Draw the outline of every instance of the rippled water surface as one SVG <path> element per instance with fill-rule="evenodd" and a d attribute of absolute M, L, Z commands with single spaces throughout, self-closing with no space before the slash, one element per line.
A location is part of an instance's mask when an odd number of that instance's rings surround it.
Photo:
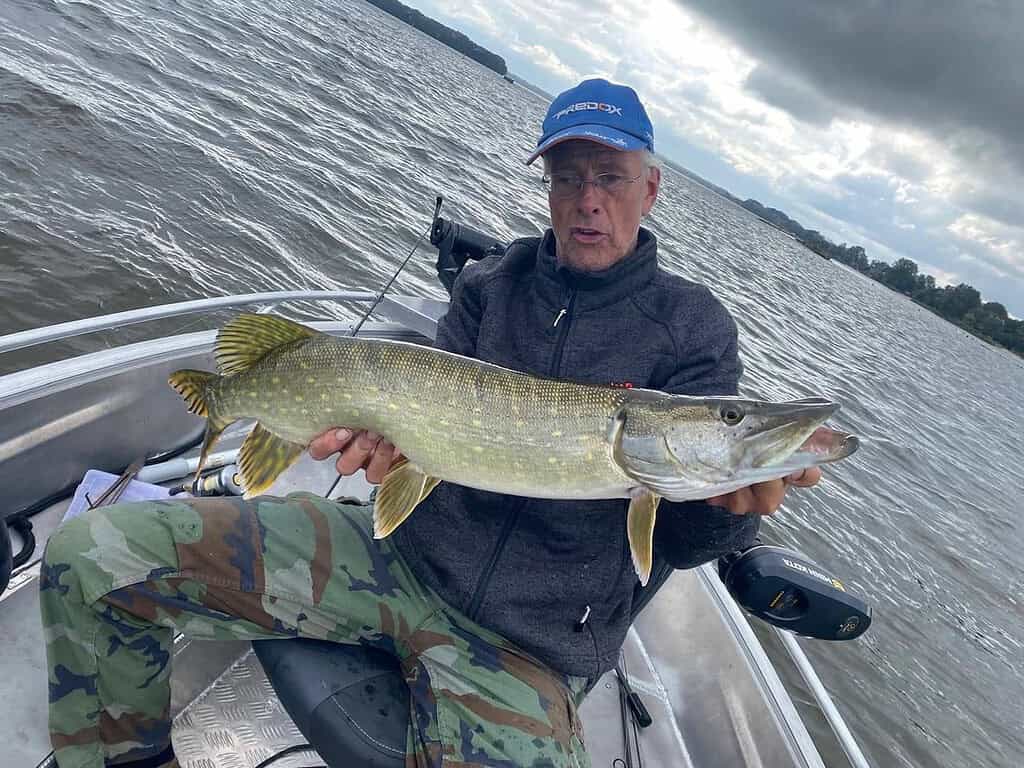
<path fill-rule="evenodd" d="M 447 215 L 506 239 L 545 228 L 548 211 L 534 171 L 522 165 L 545 109 L 544 101 L 357 0 L 305 0 L 301 2 L 0 0 L 0 333 L 155 303 L 238 292 L 296 288 L 378 288 L 425 229 L 435 193 L 445 194 Z M 709 285 L 737 316 L 746 368 L 745 394 L 773 397 L 827 395 L 844 403 L 836 424 L 864 437 L 863 449 L 811 492 L 793 493 L 786 509 L 766 525 L 768 539 L 802 549 L 872 600 L 876 621 L 864 640 L 847 644 L 803 643 L 874 766 L 1016 766 L 1024 764 L 1024 577 L 1021 522 L 1024 362 L 982 343 L 869 280 L 810 253 L 799 244 L 669 169 L 650 226 L 658 235 L 665 267 Z M 133 329 L 0 356 L 0 372 L 121 341 L 146 331 Z M 396 292 L 440 296 L 428 248 L 400 275 Z M 318 309 L 351 318 L 352 308 L 325 306 Z M 818 734 L 824 729 L 809 706 L 804 708 Z M 196 322 L 180 320 L 165 325 L 169 332 Z"/>

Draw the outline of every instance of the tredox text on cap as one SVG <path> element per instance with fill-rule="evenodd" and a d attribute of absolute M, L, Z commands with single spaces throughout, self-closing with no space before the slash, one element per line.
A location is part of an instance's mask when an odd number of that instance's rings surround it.
<path fill-rule="evenodd" d="M 611 83 L 603 79 L 589 79 L 562 93 L 553 100 L 543 123 L 543 131 L 535 150 L 526 161 L 529 165 L 539 156 L 556 144 L 572 139 L 591 140 L 618 150 L 637 150 L 645 148 L 653 152 L 653 128 L 649 118 L 635 91 L 630 87 Z"/>

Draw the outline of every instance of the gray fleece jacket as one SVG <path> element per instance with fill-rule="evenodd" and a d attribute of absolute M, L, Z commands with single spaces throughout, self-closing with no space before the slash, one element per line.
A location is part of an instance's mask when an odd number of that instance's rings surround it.
<path fill-rule="evenodd" d="M 415 575 L 449 604 L 562 673 L 594 679 L 613 665 L 635 613 L 672 568 L 690 568 L 750 544 L 758 529 L 757 517 L 740 517 L 702 502 L 660 503 L 655 532 L 655 573 L 662 575 L 641 590 L 632 565 L 625 529 L 627 500 L 559 501 L 506 496 L 442 482 L 393 535 L 395 544 Z M 664 271 L 658 266 L 656 238 L 641 228 L 637 249 L 623 261 L 599 273 L 580 273 L 556 266 L 553 233 L 513 242 L 503 255 L 468 264 L 454 284 L 450 309 L 438 326 L 437 347 L 522 371 L 592 384 L 644 387 L 688 395 L 735 395 L 742 369 L 737 353 L 737 328 L 730 314 L 707 288 Z M 577 625 L 590 608 L 586 623 Z"/>

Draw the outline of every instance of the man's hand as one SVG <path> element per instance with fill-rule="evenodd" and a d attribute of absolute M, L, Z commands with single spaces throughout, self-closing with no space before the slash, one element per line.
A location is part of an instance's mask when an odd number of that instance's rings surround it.
<path fill-rule="evenodd" d="M 817 467 L 811 467 L 781 479 L 758 483 L 735 491 L 731 493 L 706 499 L 709 504 L 722 507 L 737 515 L 755 514 L 762 515 L 770 515 L 775 513 L 781 504 L 789 485 L 801 487 L 812 487 L 820 481 L 822 471 Z"/>
<path fill-rule="evenodd" d="M 310 455 L 317 460 L 322 460 L 335 453 L 341 452 L 335 464 L 339 474 L 346 476 L 351 475 L 361 468 L 366 469 L 366 480 L 371 483 L 380 483 L 390 467 L 401 455 L 394 445 L 382 438 L 379 434 L 370 431 L 339 428 L 330 430 L 313 439 L 308 448 Z"/>

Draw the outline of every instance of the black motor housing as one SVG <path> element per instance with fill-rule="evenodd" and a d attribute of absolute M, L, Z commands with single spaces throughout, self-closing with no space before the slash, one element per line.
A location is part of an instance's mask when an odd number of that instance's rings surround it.
<path fill-rule="evenodd" d="M 494 238 L 462 224 L 435 216 L 430 235 L 430 242 L 438 249 L 437 270 L 439 279 L 450 295 L 456 277 L 469 259 L 480 260 L 490 255 L 503 253 L 506 245 Z"/>
<path fill-rule="evenodd" d="M 760 544 L 719 559 L 719 574 L 732 596 L 745 610 L 767 622 L 798 634 L 819 639 L 837 641 L 857 638 L 867 630 L 871 622 L 871 609 L 864 601 L 848 592 L 840 580 L 825 572 L 820 566 L 794 550 L 775 546 Z"/>

